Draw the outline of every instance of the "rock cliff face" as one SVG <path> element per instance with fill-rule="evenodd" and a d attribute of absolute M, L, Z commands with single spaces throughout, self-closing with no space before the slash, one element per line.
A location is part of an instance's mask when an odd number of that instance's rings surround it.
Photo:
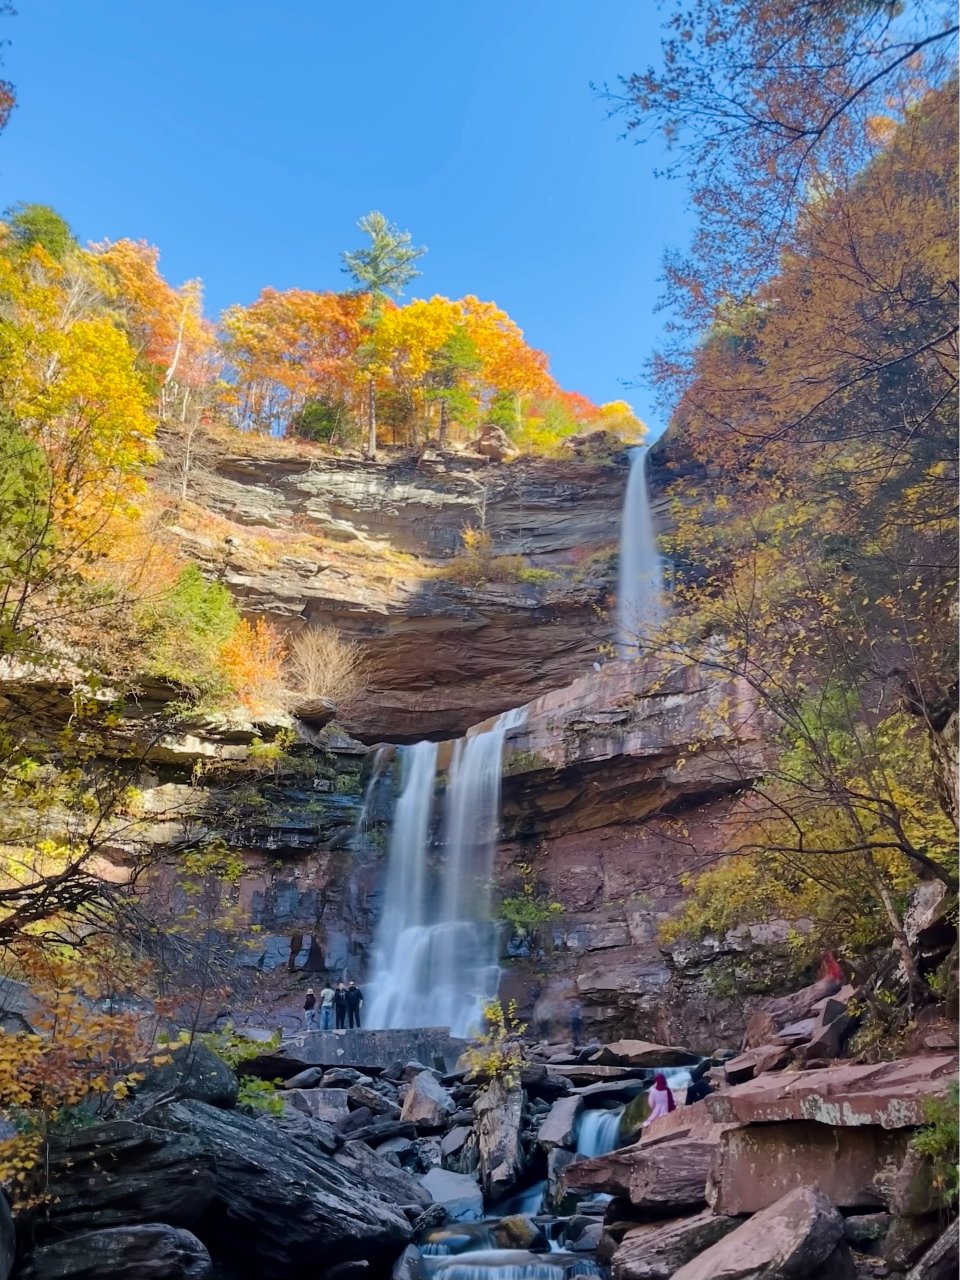
<path fill-rule="evenodd" d="M 431 453 L 401 461 L 374 462 L 318 456 L 262 459 L 239 454 L 223 456 L 193 479 L 193 499 L 218 519 L 208 527 L 179 528 L 186 552 L 229 586 L 247 610 L 265 613 L 293 630 L 307 623 L 333 624 L 365 645 L 376 668 L 374 694 L 345 727 L 366 742 L 454 737 L 482 719 L 566 684 L 588 667 L 611 632 L 603 611 L 610 590 L 626 473 L 624 458 L 601 465 L 588 461 L 521 461 L 501 466 L 473 456 Z M 487 530 L 493 557 L 522 557 L 526 572 L 498 571 L 483 586 L 462 586 L 445 576 L 462 546 L 461 531 L 470 526 Z"/>

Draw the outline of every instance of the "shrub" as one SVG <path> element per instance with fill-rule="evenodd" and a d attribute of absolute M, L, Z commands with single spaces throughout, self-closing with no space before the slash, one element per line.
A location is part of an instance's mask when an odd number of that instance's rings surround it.
<path fill-rule="evenodd" d="M 519 1022 L 515 1001 L 510 1001 L 506 1012 L 498 999 L 486 1003 L 483 1011 L 487 1029 L 478 1033 L 465 1050 L 469 1075 L 489 1081 L 500 1079 L 511 1087 L 518 1083 L 523 1060 L 520 1039 L 526 1030 L 526 1024 Z"/>
<path fill-rule="evenodd" d="M 221 644 L 217 662 L 240 703 L 255 715 L 282 709 L 285 699 L 282 677 L 283 665 L 286 652 L 284 642 L 276 629 L 261 616 L 253 623 L 241 619 L 229 637 Z"/>
<path fill-rule="evenodd" d="M 183 569 L 170 589 L 144 606 L 138 619 L 149 635 L 149 669 L 151 673 L 180 683 L 199 694 L 223 693 L 227 682 L 216 661 L 221 647 L 238 627 L 240 617 L 229 591 L 222 584 L 207 582 L 197 566 L 191 564 Z"/>
<path fill-rule="evenodd" d="M 948 1208 L 956 1204 L 960 1187 L 958 1164 L 960 1160 L 960 1124 L 958 1120 L 958 1104 L 960 1100 L 960 1087 L 955 1080 L 949 1086 L 946 1099 L 936 1098 L 924 1099 L 922 1106 L 927 1125 L 919 1129 L 912 1142 L 913 1149 L 929 1158 L 932 1166 L 932 1183 L 940 1198 L 942 1206 Z"/>
<path fill-rule="evenodd" d="M 344 640 L 334 628 L 313 626 L 297 634 L 291 641 L 287 671 L 289 693 L 300 700 L 327 699 L 333 702 L 341 714 L 356 704 L 368 689 L 372 672 L 372 667 L 361 646 L 353 641 Z"/>

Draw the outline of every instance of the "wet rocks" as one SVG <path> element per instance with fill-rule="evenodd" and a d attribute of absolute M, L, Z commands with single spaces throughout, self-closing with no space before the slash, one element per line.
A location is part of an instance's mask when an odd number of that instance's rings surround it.
<path fill-rule="evenodd" d="M 801 1187 L 791 1192 L 752 1218 L 673 1273 L 673 1280 L 844 1280 L 853 1280 L 853 1266 L 848 1247 L 843 1237 L 843 1224 L 839 1212 L 816 1187 Z"/>
<path fill-rule="evenodd" d="M 577 1095 L 560 1097 L 554 1103 L 539 1128 L 538 1139 L 541 1146 L 547 1149 L 555 1147 L 571 1147 L 575 1145 L 580 1116 L 583 1109 L 583 1098 Z"/>
<path fill-rule="evenodd" d="M 675 1135 L 615 1151 L 608 1155 L 574 1163 L 565 1170 L 563 1177 L 567 1189 L 582 1192 L 602 1192 L 622 1197 L 638 1208 L 655 1215 L 702 1207 L 706 1204 L 707 1182 L 719 1138 L 719 1132 L 707 1132 L 695 1137 L 682 1131 Z"/>
<path fill-rule="evenodd" d="M 191 1232 L 162 1224 L 151 1223 L 134 1226 L 118 1227 L 75 1234 L 39 1247 L 32 1252 L 20 1273 L 22 1280 L 131 1280 L 207 1280 L 212 1271 L 211 1259 L 204 1245 Z"/>
<path fill-rule="evenodd" d="M 429 1194 L 437 1204 L 442 1205 L 453 1221 L 465 1222 L 479 1220 L 483 1214 L 483 1196 L 479 1186 L 475 1179 L 467 1175 L 454 1172 L 435 1167 L 420 1179 L 421 1185 Z"/>
<path fill-rule="evenodd" d="M 411 1122 L 424 1129 L 439 1129 L 443 1127 L 447 1119 L 456 1109 L 456 1105 L 447 1090 L 440 1085 L 433 1073 L 427 1070 L 420 1070 L 409 1083 L 400 1113 L 401 1121 Z"/>

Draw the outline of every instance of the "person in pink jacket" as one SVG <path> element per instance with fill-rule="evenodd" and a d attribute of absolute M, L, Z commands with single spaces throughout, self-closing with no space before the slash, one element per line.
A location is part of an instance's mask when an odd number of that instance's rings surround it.
<path fill-rule="evenodd" d="M 648 1092 L 648 1101 L 649 1109 L 647 1118 L 643 1122 L 642 1128 L 646 1129 L 654 1120 L 675 1110 L 676 1104 L 663 1072 L 659 1072 L 655 1075 L 653 1084 Z"/>

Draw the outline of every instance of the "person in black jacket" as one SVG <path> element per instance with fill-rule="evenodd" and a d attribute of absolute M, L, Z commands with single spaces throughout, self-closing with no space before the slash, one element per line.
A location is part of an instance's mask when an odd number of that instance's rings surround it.
<path fill-rule="evenodd" d="M 336 1030 L 344 1030 L 346 1026 L 347 1008 L 347 989 L 345 984 L 341 981 L 335 990 L 334 997 L 334 1005 L 336 1025 Z"/>
<path fill-rule="evenodd" d="M 306 1027 L 309 1031 L 315 1029 L 317 1015 L 316 1006 L 317 1002 L 313 988 L 308 988 L 305 996 L 304 1005 Z"/>
<path fill-rule="evenodd" d="M 348 1015 L 350 1028 L 361 1028 L 360 1012 L 363 1004 L 363 996 L 362 992 L 351 979 L 348 985 L 345 995 L 346 1007 Z"/>

